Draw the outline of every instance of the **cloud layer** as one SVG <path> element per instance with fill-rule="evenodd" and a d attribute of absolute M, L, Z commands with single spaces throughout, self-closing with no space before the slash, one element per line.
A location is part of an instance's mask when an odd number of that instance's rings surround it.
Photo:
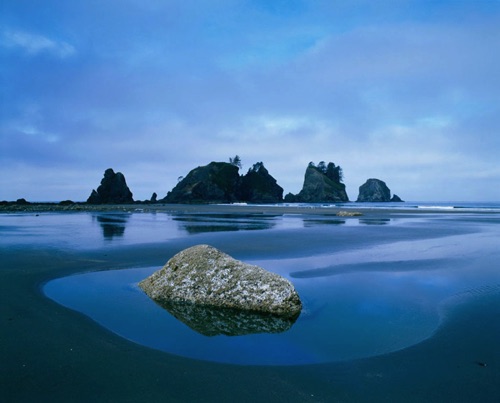
<path fill-rule="evenodd" d="M 360 185 L 370 177 L 380 178 L 405 200 L 500 200 L 500 167 L 498 162 L 500 115 L 500 33 L 500 4 L 496 2 L 424 2 L 418 1 L 356 2 L 300 1 L 281 2 L 224 0 L 191 2 L 175 1 L 151 1 L 61 2 L 47 0 L 42 7 L 37 1 L 10 2 L 1 18 L 4 29 L 0 34 L 2 103 L 0 125 L 0 200 L 24 197 L 33 200 L 85 200 L 109 166 L 124 173 L 136 199 L 148 199 L 153 191 L 162 196 L 189 170 L 214 160 L 225 161 L 236 154 L 241 155 L 245 170 L 258 161 L 262 161 L 286 192 L 299 192 L 308 161 L 332 161 L 343 167 L 348 194 L 355 200 Z"/>

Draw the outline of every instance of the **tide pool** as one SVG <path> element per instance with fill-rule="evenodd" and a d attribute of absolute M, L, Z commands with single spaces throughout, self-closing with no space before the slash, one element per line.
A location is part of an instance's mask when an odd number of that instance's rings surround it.
<path fill-rule="evenodd" d="M 482 218 L 466 216 L 452 220 L 445 216 L 381 219 L 371 219 L 372 225 L 366 225 L 369 218 L 350 219 L 347 226 L 332 218 L 301 216 L 280 216 L 254 217 L 197 215 L 161 219 L 162 225 L 177 225 L 164 231 L 171 234 L 183 232 L 193 242 L 213 243 L 225 252 L 237 251 L 247 261 L 289 278 L 298 290 L 304 305 L 300 317 L 289 329 L 278 333 L 261 333 L 233 336 L 207 336 L 197 332 L 149 299 L 138 287 L 137 283 L 161 267 L 139 267 L 122 270 L 109 270 L 79 274 L 50 281 L 42 288 L 48 297 L 67 307 L 84 314 L 118 335 L 139 344 L 184 357 L 215 362 L 243 365 L 299 365 L 346 361 L 377 356 L 404 349 L 432 337 L 454 306 L 471 298 L 500 292 L 500 273 L 495 265 L 500 256 L 498 240 L 499 223 L 485 224 Z M 145 232 L 149 223 L 141 216 L 142 220 L 128 220 L 143 223 Z M 238 230 L 238 236 L 229 237 L 227 233 Z"/>

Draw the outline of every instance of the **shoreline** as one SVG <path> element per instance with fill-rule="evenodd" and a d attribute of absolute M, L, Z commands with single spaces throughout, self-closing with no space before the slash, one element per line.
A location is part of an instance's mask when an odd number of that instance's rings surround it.
<path fill-rule="evenodd" d="M 347 217 L 352 216 L 406 214 L 458 214 L 463 213 L 500 214 L 500 211 L 484 209 L 453 208 L 449 209 L 434 207 L 420 208 L 400 206 L 394 206 L 380 207 L 372 206 L 368 202 L 366 206 L 352 206 L 347 205 L 337 206 L 320 204 L 300 205 L 252 204 L 178 204 L 156 203 L 110 204 L 88 204 L 84 202 L 68 204 L 54 203 L 24 203 L 9 202 L 0 205 L 0 214 L 19 213 L 70 212 L 114 212 L 137 213 L 154 213 L 158 212 L 178 214 L 186 213 L 241 214 L 276 214 L 280 215 L 287 214 L 340 215 Z"/>

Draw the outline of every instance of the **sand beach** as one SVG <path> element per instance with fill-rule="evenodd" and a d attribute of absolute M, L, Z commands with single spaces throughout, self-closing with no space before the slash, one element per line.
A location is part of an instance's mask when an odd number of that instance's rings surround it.
<path fill-rule="evenodd" d="M 7 402 L 99 401 L 159 401 L 178 402 L 197 401 L 356 402 L 371 401 L 444 402 L 498 401 L 500 397 L 500 320 L 500 273 L 494 269 L 500 253 L 493 246 L 500 229 L 500 214 L 493 212 L 469 212 L 372 208 L 358 209 L 364 216 L 340 218 L 336 215 L 342 208 L 217 205 L 131 205 L 73 209 L 31 206 L 27 211 L 4 210 L 0 216 L 1 239 L 0 244 L 1 329 L 0 334 L 0 400 Z M 430 253 L 423 261 L 434 264 L 432 270 L 403 264 L 396 272 L 398 278 L 420 271 L 427 282 L 435 278 L 432 290 L 446 290 L 446 302 L 439 306 L 439 324 L 429 337 L 408 347 L 363 358 L 303 365 L 246 365 L 222 363 L 190 358 L 148 347 L 122 337 L 80 312 L 65 307 L 44 295 L 43 287 L 48 281 L 76 274 L 143 267 L 160 267 L 178 251 L 197 243 L 210 243 L 243 260 L 258 261 L 283 271 L 307 293 L 319 282 L 328 282 L 346 275 L 374 275 L 392 270 L 396 264 L 377 265 L 375 259 L 384 254 L 389 262 L 407 262 L 403 256 Z M 325 252 L 337 262 L 323 266 Z M 448 275 L 455 270 L 461 275 Z"/>

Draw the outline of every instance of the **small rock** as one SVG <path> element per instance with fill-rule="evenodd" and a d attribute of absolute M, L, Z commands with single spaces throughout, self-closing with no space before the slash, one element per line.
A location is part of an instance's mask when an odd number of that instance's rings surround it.
<path fill-rule="evenodd" d="M 362 216 L 363 215 L 361 212 L 353 211 L 340 211 L 336 213 L 337 216 L 346 217 Z"/>

